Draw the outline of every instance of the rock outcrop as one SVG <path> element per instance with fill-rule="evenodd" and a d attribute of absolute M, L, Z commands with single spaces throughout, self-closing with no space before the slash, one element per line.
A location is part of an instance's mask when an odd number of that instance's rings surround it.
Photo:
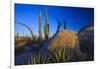
<path fill-rule="evenodd" d="M 64 48 L 67 47 L 74 48 L 78 48 L 79 46 L 79 42 L 78 37 L 76 32 L 67 30 L 63 30 L 61 31 L 60 31 L 51 39 L 49 43 L 49 47 L 54 49 L 55 48 L 60 47 Z"/>
<path fill-rule="evenodd" d="M 94 26 L 92 25 L 88 25 L 86 26 L 80 30 L 78 34 L 79 36 L 80 46 L 80 50 L 83 52 L 87 53 L 89 55 L 93 55 L 94 51 Z"/>

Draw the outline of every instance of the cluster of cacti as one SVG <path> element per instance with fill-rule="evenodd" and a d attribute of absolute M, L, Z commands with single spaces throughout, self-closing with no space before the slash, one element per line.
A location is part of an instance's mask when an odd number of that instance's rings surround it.
<path fill-rule="evenodd" d="M 47 40 L 49 36 L 49 29 L 48 18 L 47 11 L 47 7 L 46 10 L 46 24 L 44 26 L 44 35 Z M 39 15 L 39 31 L 38 29 L 39 37 L 38 36 L 39 40 L 42 40 L 42 14 L 40 10 Z"/>
<path fill-rule="evenodd" d="M 39 40 L 42 40 L 42 27 L 41 29 L 42 21 L 42 15 L 40 10 L 39 15 L 39 31 L 38 29 L 39 36 Z"/>
<path fill-rule="evenodd" d="M 48 17 L 48 12 L 46 7 L 46 16 L 44 28 L 44 35 L 45 39 L 48 39 L 49 37 L 49 30 Z M 43 39 L 42 38 L 42 31 L 41 27 L 42 23 L 42 15 L 40 10 L 39 15 L 39 32 L 38 30 L 39 34 L 39 40 Z M 57 18 L 58 25 L 56 34 L 58 32 L 59 32 L 62 25 L 62 21 L 58 19 Z M 63 24 L 63 29 L 67 29 L 66 25 L 66 21 L 64 19 Z"/>

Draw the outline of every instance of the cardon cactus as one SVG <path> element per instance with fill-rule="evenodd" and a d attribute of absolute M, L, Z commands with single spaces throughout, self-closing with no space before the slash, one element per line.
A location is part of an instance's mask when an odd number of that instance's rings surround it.
<path fill-rule="evenodd" d="M 48 16 L 47 7 L 46 10 L 46 25 L 44 25 L 44 30 L 45 38 L 48 39 L 49 37 L 49 27 L 48 20 Z"/>
<path fill-rule="evenodd" d="M 38 30 L 39 36 L 39 40 L 43 39 L 42 38 L 42 30 L 41 32 L 42 28 L 41 29 L 42 21 L 42 14 L 40 10 L 39 15 L 39 32 Z"/>
<path fill-rule="evenodd" d="M 49 24 L 48 24 L 44 26 L 44 30 L 45 38 L 48 39 L 49 35 Z"/>

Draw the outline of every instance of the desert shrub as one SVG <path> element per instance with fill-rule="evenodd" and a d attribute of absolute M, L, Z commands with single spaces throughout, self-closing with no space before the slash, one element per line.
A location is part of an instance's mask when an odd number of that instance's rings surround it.
<path fill-rule="evenodd" d="M 49 56 L 50 54 L 50 60 L 55 63 L 60 62 L 69 62 L 71 60 L 72 56 L 72 50 L 69 48 L 63 48 L 59 47 L 55 49 L 54 49 L 51 51 L 50 52 Z"/>
<path fill-rule="evenodd" d="M 39 53 L 37 54 L 33 57 L 29 58 L 28 64 L 41 64 L 50 63 L 50 59 L 49 61 L 50 58 L 46 56 L 43 56 Z"/>
<path fill-rule="evenodd" d="M 29 64 L 41 64 L 52 63 L 56 63 L 69 62 L 74 62 L 85 61 L 89 60 L 87 61 L 92 61 L 90 60 L 94 58 L 93 57 L 86 54 L 87 53 L 83 53 L 79 50 L 76 50 L 69 47 L 64 48 L 58 47 L 59 48 L 51 49 L 50 48 L 48 55 L 46 55 L 44 56 L 39 53 L 35 53 L 37 54 L 33 57 L 32 56 L 28 63 Z"/>

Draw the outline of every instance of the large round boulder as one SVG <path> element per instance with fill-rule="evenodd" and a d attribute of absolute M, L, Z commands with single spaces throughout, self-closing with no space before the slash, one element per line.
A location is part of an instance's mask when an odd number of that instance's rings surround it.
<path fill-rule="evenodd" d="M 89 54 L 87 55 L 92 55 L 93 57 L 94 51 L 94 26 L 92 25 L 88 25 L 84 27 L 79 31 L 78 36 L 79 34 L 80 46 L 80 50 L 83 52 Z"/>
<path fill-rule="evenodd" d="M 79 42 L 78 37 L 76 32 L 67 30 L 61 30 L 63 31 L 59 31 L 53 38 L 52 37 L 49 43 L 49 47 L 54 49 L 58 47 L 62 47 L 63 48 L 67 47 L 74 48 L 78 48 L 79 46 Z"/>

